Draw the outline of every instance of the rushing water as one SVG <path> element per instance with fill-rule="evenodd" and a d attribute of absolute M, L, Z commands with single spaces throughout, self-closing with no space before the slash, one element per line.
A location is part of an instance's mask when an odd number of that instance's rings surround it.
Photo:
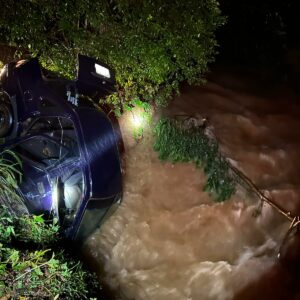
<path fill-rule="evenodd" d="M 93 235 L 88 242 L 89 252 L 93 260 L 103 266 L 101 277 L 120 299 L 193 300 L 220 299 L 300 299 L 300 290 L 298 273 L 291 269 L 291 264 L 281 264 L 277 258 L 278 251 L 289 224 L 277 211 L 265 204 L 260 215 L 256 214 L 259 202 L 240 189 L 230 200 L 219 204 L 214 203 L 206 192 L 202 191 L 205 180 L 202 170 L 188 163 L 173 164 L 159 161 L 156 154 L 152 149 L 152 138 L 150 133 L 146 132 L 143 141 L 137 143 L 133 140 L 127 120 L 128 116 L 124 116 L 121 123 L 126 150 L 126 173 L 124 177 L 124 199 L 122 205 L 100 230 Z M 244 85 L 249 83 L 226 76 L 222 76 L 202 87 L 193 87 L 185 88 L 181 96 L 176 98 L 168 110 L 168 114 L 188 114 L 208 117 L 209 125 L 208 132 L 218 140 L 223 154 L 237 167 L 253 180 L 259 188 L 285 208 L 295 214 L 300 214 L 300 173 L 300 106 L 296 95 L 286 88 L 279 88 L 266 92 L 262 90 L 248 91 Z"/>

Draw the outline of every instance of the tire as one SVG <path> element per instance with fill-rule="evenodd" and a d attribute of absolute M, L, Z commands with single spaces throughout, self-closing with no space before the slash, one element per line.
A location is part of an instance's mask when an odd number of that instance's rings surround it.
<path fill-rule="evenodd" d="M 6 137 L 10 132 L 12 128 L 13 124 L 13 114 L 9 96 L 4 92 L 0 92 L 0 138 Z"/>

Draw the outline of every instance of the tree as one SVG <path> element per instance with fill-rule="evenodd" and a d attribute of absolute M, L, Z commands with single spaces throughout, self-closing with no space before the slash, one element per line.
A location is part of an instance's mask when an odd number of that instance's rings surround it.
<path fill-rule="evenodd" d="M 88 1 L 84 0 L 70 1 L 23 0 L 21 6 L 19 1 L 13 0 L 8 0 L 2 3 L 0 14 L 0 42 L 28 49 L 32 55 L 40 55 L 40 59 L 45 67 L 67 76 L 72 76 L 76 60 L 76 55 L 80 53 L 93 56 L 112 66 L 116 73 L 117 85 L 117 92 L 107 100 L 119 110 L 129 108 L 138 100 L 149 102 L 154 101 L 159 104 L 166 104 L 173 92 L 178 90 L 179 82 L 186 81 L 192 83 L 199 82 L 201 74 L 207 70 L 207 64 L 213 60 L 217 44 L 214 34 L 215 30 L 224 22 L 216 0 L 171 0 L 158 0 L 140 1 L 126 0 Z"/>

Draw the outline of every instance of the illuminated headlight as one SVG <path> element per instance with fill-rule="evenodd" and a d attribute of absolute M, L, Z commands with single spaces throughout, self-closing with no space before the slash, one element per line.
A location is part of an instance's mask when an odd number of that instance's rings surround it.
<path fill-rule="evenodd" d="M 95 70 L 97 74 L 107 78 L 110 78 L 111 77 L 109 69 L 98 64 L 95 64 Z"/>

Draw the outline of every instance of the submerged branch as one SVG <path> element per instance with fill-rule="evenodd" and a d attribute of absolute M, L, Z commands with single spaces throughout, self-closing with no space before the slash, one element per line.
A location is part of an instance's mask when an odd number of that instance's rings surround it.
<path fill-rule="evenodd" d="M 228 167 L 233 173 L 237 178 L 236 183 L 240 182 L 244 183 L 251 192 L 259 198 L 262 203 L 266 203 L 271 206 L 291 222 L 290 229 L 295 228 L 300 225 L 300 216 L 293 216 L 290 211 L 286 210 L 279 205 L 271 198 L 267 196 L 256 186 L 254 182 L 241 171 L 235 167 L 226 159 L 224 155 L 222 155 L 227 162 L 228 163 Z M 191 116 L 182 114 L 184 115 L 179 115 L 175 116 L 175 119 L 180 119 L 183 128 L 188 131 L 193 128 L 201 130 L 213 144 L 216 142 L 216 138 L 206 133 L 204 129 L 208 126 L 208 118 L 199 116 Z"/>
<path fill-rule="evenodd" d="M 287 211 L 281 207 L 270 198 L 263 194 L 263 192 L 259 190 L 259 189 L 246 175 L 236 168 L 229 163 L 229 168 L 234 172 L 236 176 L 243 180 L 254 194 L 263 202 L 265 202 L 274 208 L 281 214 L 287 218 L 292 224 L 296 223 L 296 227 L 299 223 L 299 221 L 295 222 L 294 223 L 295 218 L 299 218 L 299 216 L 292 217 L 291 212 Z"/>

